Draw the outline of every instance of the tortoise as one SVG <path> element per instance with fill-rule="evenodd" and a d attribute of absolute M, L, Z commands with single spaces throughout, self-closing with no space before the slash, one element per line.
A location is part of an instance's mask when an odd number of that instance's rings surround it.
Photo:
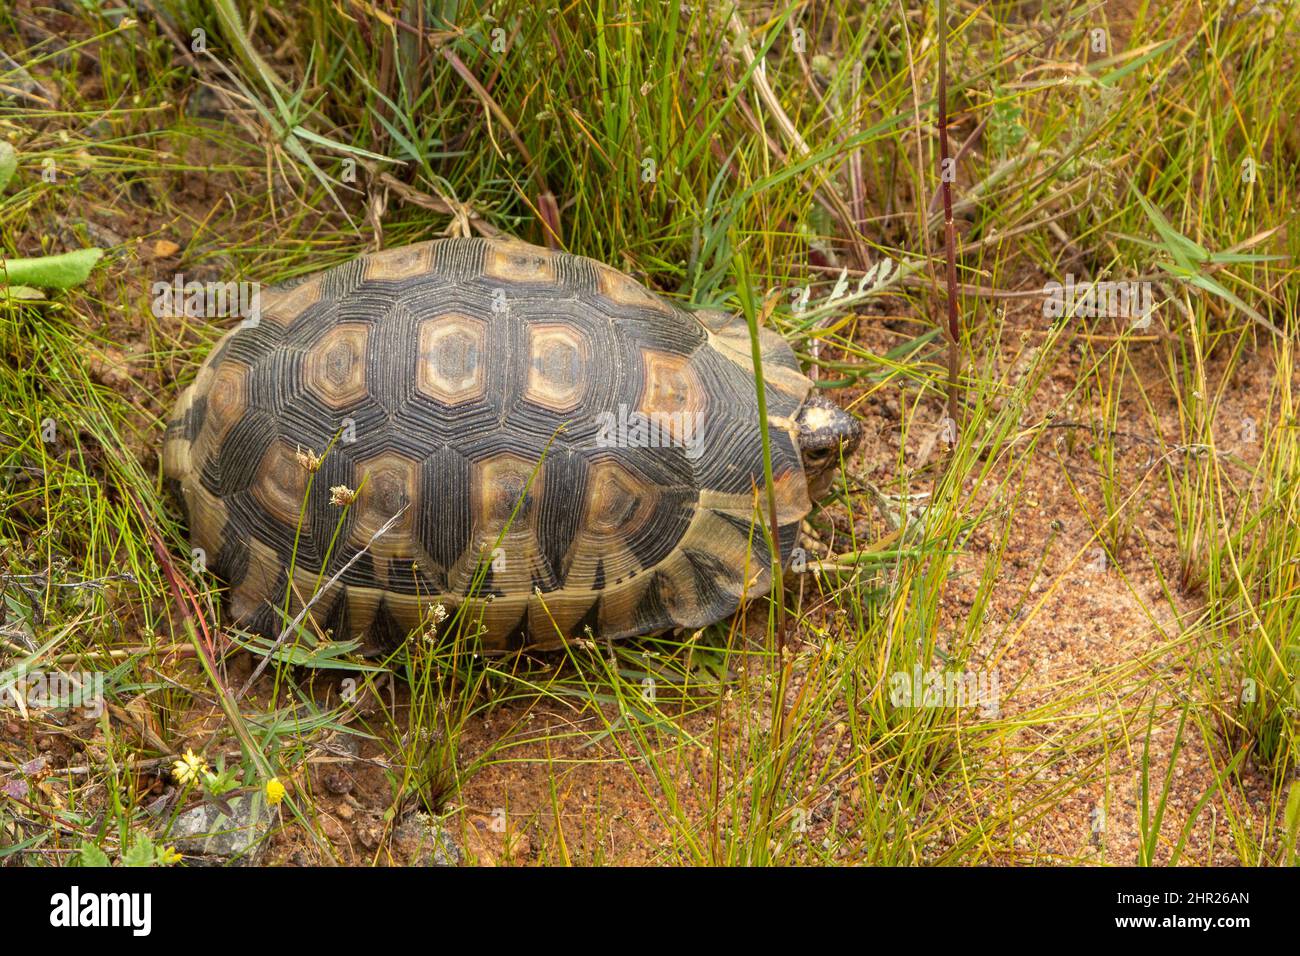
<path fill-rule="evenodd" d="M 184 505 L 194 551 L 227 586 L 226 615 L 247 630 L 274 636 L 304 603 L 316 627 L 379 655 L 457 606 L 477 625 L 484 652 L 553 647 L 588 636 L 611 639 L 710 625 L 771 588 L 771 559 L 762 525 L 768 506 L 750 333 L 744 318 L 715 311 L 685 311 L 604 263 L 514 240 L 440 239 L 370 254 L 288 286 L 262 291 L 259 311 L 222 337 L 181 396 L 165 430 L 163 474 Z M 814 390 L 784 338 L 764 328 L 759 333 L 781 560 L 790 561 L 803 519 L 861 436 L 860 423 Z"/>

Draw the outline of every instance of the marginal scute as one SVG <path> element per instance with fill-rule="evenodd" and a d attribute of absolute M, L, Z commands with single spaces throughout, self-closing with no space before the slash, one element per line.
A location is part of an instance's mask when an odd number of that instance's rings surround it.
<path fill-rule="evenodd" d="M 263 295 L 265 326 L 230 331 L 203 364 L 168 420 L 163 453 L 165 475 L 179 484 L 193 545 L 206 551 L 211 572 L 230 585 L 226 610 L 233 623 L 275 635 L 282 627 L 281 606 L 292 615 L 338 572 L 305 621 L 337 639 L 361 638 L 368 653 L 380 653 L 431 622 L 434 607 L 462 608 L 467 635 L 483 625 L 480 647 L 488 652 L 551 647 L 570 637 L 616 638 L 717 622 L 772 586 L 770 562 L 761 522 L 767 519 L 749 330 L 737 314 L 688 314 L 606 265 L 517 242 L 439 240 L 374 254 Z M 797 414 L 810 388 L 789 346 L 772 330 L 760 329 L 781 557 L 787 560 L 810 504 L 798 448 Z M 330 488 L 343 483 L 357 492 L 351 505 L 330 504 Z M 299 456 L 300 449 L 325 455 L 313 477 Z M 353 422 L 351 437 L 335 439 L 343 419 Z M 374 535 L 395 513 L 400 516 L 384 536 Z"/>
<path fill-rule="evenodd" d="M 191 387 L 183 391 L 166 426 L 162 456 L 164 471 L 168 482 L 176 482 L 183 498 L 187 488 L 179 479 L 195 470 L 192 453 L 197 424 L 193 407 L 196 391 Z"/>
<path fill-rule="evenodd" d="M 234 423 L 241 418 L 247 407 L 246 385 L 247 369 L 234 361 L 224 363 L 214 376 L 207 392 L 207 423 L 214 433 L 215 440 L 219 444 Z"/>
<path fill-rule="evenodd" d="M 601 597 L 599 634 L 633 633 L 647 633 L 649 623 L 638 617 L 637 610 L 651 581 L 651 574 L 641 573 L 631 577 L 610 579 L 618 582 L 617 586 L 607 587 Z"/>
<path fill-rule="evenodd" d="M 182 484 L 182 492 L 189 517 L 192 539 L 197 542 L 218 542 L 223 540 L 228 519 L 228 509 L 223 501 L 210 493 L 197 482 Z M 214 552 L 205 555 L 205 562 L 213 562 L 218 555 Z"/>
<path fill-rule="evenodd" d="M 594 632 L 599 626 L 599 612 L 602 594 L 566 590 L 534 595 L 528 605 L 529 644 L 541 647 L 556 646 L 566 637 L 584 637 L 584 625 L 590 625 Z"/>
<path fill-rule="evenodd" d="M 229 612 L 235 624 L 247 625 L 265 610 L 269 602 L 277 603 L 284 599 L 284 594 L 276 586 L 283 576 L 284 563 L 274 549 L 255 538 L 250 538 L 247 543 L 247 567 L 240 582 L 231 590 Z"/>
<path fill-rule="evenodd" d="M 260 298 L 262 320 L 271 322 L 276 325 L 287 326 L 295 322 L 306 310 L 320 301 L 322 296 L 321 288 L 323 272 L 311 277 L 300 283 L 287 287 L 269 289 L 262 291 Z"/>
<path fill-rule="evenodd" d="M 758 335 L 765 385 L 785 398 L 785 407 L 796 407 L 803 403 L 813 383 L 800 372 L 797 360 L 787 342 L 773 330 L 759 326 Z M 709 345 L 753 378 L 753 359 L 751 335 L 744 317 L 738 313 L 729 314 L 707 309 L 696 314 L 709 333 L 708 337 Z"/>
<path fill-rule="evenodd" d="M 367 281 L 396 281 L 427 274 L 430 266 L 429 244 L 416 244 L 373 254 L 365 258 L 364 276 Z"/>
<path fill-rule="evenodd" d="M 548 251 L 519 242 L 498 243 L 490 247 L 484 262 L 484 272 L 487 277 L 509 283 L 552 283 L 556 282 L 555 259 Z"/>
<path fill-rule="evenodd" d="M 631 278 L 607 266 L 598 264 L 596 269 L 597 283 L 600 294 L 617 305 L 647 309 L 664 316 L 672 316 L 676 313 L 671 305 Z"/>

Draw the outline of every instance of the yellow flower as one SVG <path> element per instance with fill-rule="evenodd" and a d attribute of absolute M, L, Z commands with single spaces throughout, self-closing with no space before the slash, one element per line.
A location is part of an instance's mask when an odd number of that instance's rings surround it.
<path fill-rule="evenodd" d="M 210 773 L 203 758 L 194 754 L 192 749 L 188 749 L 181 759 L 174 761 L 173 768 L 173 774 L 179 783 L 183 785 L 199 782 L 201 776 Z"/>
<path fill-rule="evenodd" d="M 265 783 L 265 793 L 267 801 L 270 806 L 277 806 L 283 799 L 286 793 L 286 788 L 276 777 L 272 777 Z"/>
<path fill-rule="evenodd" d="M 166 865 L 171 865 L 180 862 L 182 858 L 181 854 L 178 852 L 174 846 L 167 846 L 160 852 L 160 861 Z"/>

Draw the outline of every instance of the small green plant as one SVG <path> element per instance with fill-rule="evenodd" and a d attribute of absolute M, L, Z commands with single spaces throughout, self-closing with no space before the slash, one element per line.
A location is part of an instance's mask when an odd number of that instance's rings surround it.
<path fill-rule="evenodd" d="M 181 857 L 174 847 L 155 844 L 147 834 L 135 833 L 131 842 L 125 851 L 120 854 L 116 865 L 123 867 L 141 867 L 170 866 L 180 862 Z M 76 855 L 76 865 L 83 867 L 104 868 L 114 865 L 107 854 L 99 846 L 83 840 Z"/>
<path fill-rule="evenodd" d="M 103 257 L 103 249 L 87 248 L 56 255 L 50 255 L 32 258 L 0 257 L 0 287 L 6 295 L 21 299 L 43 299 L 39 289 L 68 289 L 85 283 L 94 265 Z M 0 193 L 2 194 L 17 169 L 17 154 L 12 145 L 0 139 Z M 0 195 L 0 203 L 5 202 Z"/>

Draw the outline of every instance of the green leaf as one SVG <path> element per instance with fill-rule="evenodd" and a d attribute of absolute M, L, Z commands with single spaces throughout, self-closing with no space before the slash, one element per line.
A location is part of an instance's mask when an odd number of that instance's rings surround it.
<path fill-rule="evenodd" d="M 242 647 L 260 656 L 270 654 L 275 662 L 315 669 L 340 669 L 353 671 L 378 673 L 384 670 L 382 666 L 365 664 L 351 659 L 360 647 L 360 640 L 334 641 L 319 641 L 300 624 L 296 627 L 297 640 L 285 642 L 276 648 L 276 641 L 263 636 L 238 632 L 232 634 L 233 640 Z M 292 623 L 291 619 L 277 608 L 277 612 L 287 625 Z"/>
<path fill-rule="evenodd" d="M 1177 263 L 1190 270 L 1195 270 L 1196 264 L 1209 261 L 1210 253 L 1194 241 L 1177 231 L 1159 209 L 1133 188 L 1133 192 L 1136 197 L 1163 240 L 1165 248 Z"/>
<path fill-rule="evenodd" d="M 1167 49 L 1176 43 L 1177 39 L 1169 39 L 1154 45 L 1144 52 L 1134 57 L 1123 66 L 1105 73 L 1096 79 L 1100 86 L 1114 86 L 1127 76 L 1148 62 L 1164 53 Z M 1091 74 L 1133 55 L 1131 51 L 1089 65 L 1088 70 Z"/>
<path fill-rule="evenodd" d="M 0 282 L 42 288 L 67 289 L 84 283 L 95 265 L 104 254 L 101 248 L 89 248 L 57 255 L 32 258 L 13 258 L 0 261 Z"/>
<path fill-rule="evenodd" d="M 123 865 L 129 867 L 146 867 L 153 866 L 156 861 L 156 854 L 154 846 L 149 836 L 141 835 L 130 847 L 122 857 Z"/>
<path fill-rule="evenodd" d="M 87 841 L 83 841 L 79 847 L 78 863 L 81 867 L 94 868 L 106 868 L 110 866 L 110 862 L 106 854 L 97 846 Z"/>
<path fill-rule="evenodd" d="M 0 296 L 10 299 L 36 302 L 46 300 L 45 294 L 39 290 L 26 286 L 17 285 L 11 286 L 0 284 Z"/>
<path fill-rule="evenodd" d="M 1254 321 L 1275 334 L 1282 335 L 1282 331 L 1260 313 L 1252 308 L 1232 292 L 1218 282 L 1207 276 L 1199 274 L 1195 274 L 1187 278 L 1188 282 L 1225 300 L 1243 312 Z"/>
<path fill-rule="evenodd" d="M 1271 261 L 1282 261 L 1287 260 L 1289 256 L 1278 254 L 1274 255 L 1264 254 L 1230 253 L 1212 253 L 1211 260 L 1216 263 L 1253 263 Z"/>
<path fill-rule="evenodd" d="M 331 149 L 388 163 L 400 163 L 401 161 L 354 146 L 329 139 L 301 126 L 294 126 L 290 131 L 295 135 L 308 141 Z"/>
<path fill-rule="evenodd" d="M 12 177 L 17 167 L 17 153 L 9 143 L 0 141 L 0 191 L 3 191 Z"/>

